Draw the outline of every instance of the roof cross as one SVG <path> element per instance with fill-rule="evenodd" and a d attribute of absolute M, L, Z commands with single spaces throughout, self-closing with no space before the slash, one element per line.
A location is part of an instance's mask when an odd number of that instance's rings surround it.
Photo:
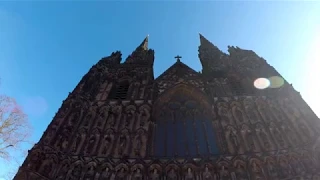
<path fill-rule="evenodd" d="M 175 57 L 173 58 L 176 58 L 178 62 L 180 62 L 180 58 L 182 58 L 182 57 L 178 55 Z"/>

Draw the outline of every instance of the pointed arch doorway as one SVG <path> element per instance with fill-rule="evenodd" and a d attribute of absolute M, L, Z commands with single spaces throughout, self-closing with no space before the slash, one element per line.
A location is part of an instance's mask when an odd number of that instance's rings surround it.
<path fill-rule="evenodd" d="M 153 156 L 161 158 L 170 158 L 174 157 L 179 158 L 185 158 L 189 157 L 192 158 L 208 156 L 215 154 L 219 154 L 219 150 L 213 123 L 212 124 L 213 118 L 211 108 L 207 98 L 204 94 L 194 87 L 182 84 L 180 84 L 168 90 L 156 100 L 154 107 L 154 111 L 153 115 L 155 120 L 155 127 L 153 133 Z"/>

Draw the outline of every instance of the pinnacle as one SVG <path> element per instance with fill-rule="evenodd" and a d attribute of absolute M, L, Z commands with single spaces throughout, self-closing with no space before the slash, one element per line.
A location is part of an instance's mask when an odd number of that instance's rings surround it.
<path fill-rule="evenodd" d="M 139 46 L 137 49 L 141 49 L 140 48 L 144 50 L 148 50 L 148 41 L 149 35 L 147 35 L 143 41 Z"/>

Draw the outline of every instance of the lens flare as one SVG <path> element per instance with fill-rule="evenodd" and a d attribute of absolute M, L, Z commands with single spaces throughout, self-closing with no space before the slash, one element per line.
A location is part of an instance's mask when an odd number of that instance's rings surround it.
<path fill-rule="evenodd" d="M 265 89 L 269 87 L 270 85 L 270 81 L 266 78 L 259 78 L 255 80 L 254 83 L 254 87 L 258 89 Z"/>
<path fill-rule="evenodd" d="M 279 88 L 284 85 L 284 79 L 281 77 L 277 76 L 273 76 L 269 78 L 268 78 L 270 82 L 270 84 L 269 88 Z"/>

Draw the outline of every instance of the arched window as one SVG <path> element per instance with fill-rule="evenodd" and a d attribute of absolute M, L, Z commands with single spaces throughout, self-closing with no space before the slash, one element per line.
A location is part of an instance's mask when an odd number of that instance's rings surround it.
<path fill-rule="evenodd" d="M 112 88 L 111 93 L 109 97 L 111 98 L 109 99 L 127 99 L 127 96 L 130 84 L 129 81 L 126 80 L 119 83 L 120 84 L 115 84 Z"/>
<path fill-rule="evenodd" d="M 207 156 L 219 153 L 211 117 L 207 112 L 207 107 L 203 107 L 203 104 L 197 101 L 192 95 L 177 91 L 177 92 L 170 94 L 169 97 L 163 98 L 167 101 L 156 105 L 156 114 L 154 137 L 153 154 L 157 157 L 196 157 Z"/>

